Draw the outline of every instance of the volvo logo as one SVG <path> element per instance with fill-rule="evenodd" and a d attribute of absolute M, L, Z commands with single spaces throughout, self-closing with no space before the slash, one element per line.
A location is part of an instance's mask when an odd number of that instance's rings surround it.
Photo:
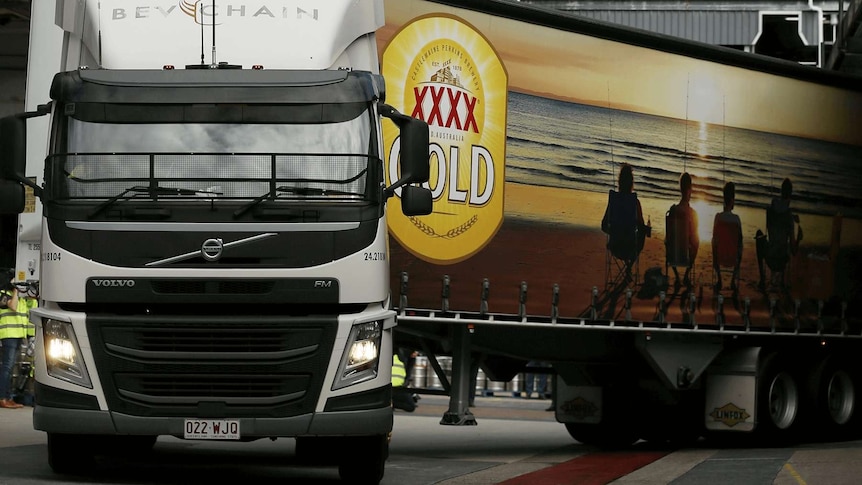
<path fill-rule="evenodd" d="M 222 255 L 224 247 L 222 239 L 215 238 L 205 240 L 201 247 L 201 256 L 207 261 L 217 261 Z"/>
<path fill-rule="evenodd" d="M 127 279 L 96 279 L 92 280 L 93 284 L 98 287 L 131 287 L 135 286 L 135 280 Z"/>

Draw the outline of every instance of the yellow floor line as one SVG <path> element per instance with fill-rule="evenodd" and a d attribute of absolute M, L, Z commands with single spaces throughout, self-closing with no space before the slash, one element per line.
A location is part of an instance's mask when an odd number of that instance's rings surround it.
<path fill-rule="evenodd" d="M 784 467 L 796 481 L 800 485 L 807 485 L 805 481 L 802 477 L 793 467 L 790 463 L 785 463 Z"/>

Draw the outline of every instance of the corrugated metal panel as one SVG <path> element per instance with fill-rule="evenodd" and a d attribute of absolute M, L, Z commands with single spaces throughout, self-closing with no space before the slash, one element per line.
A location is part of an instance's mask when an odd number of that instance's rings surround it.
<path fill-rule="evenodd" d="M 758 12 L 752 11 L 658 10 L 572 10 L 573 14 L 635 28 L 715 45 L 752 45 L 759 29 Z"/>

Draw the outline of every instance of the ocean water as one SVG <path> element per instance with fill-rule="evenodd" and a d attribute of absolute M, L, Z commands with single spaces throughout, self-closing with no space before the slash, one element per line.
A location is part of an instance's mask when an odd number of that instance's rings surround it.
<path fill-rule="evenodd" d="M 633 166 L 638 196 L 673 201 L 679 198 L 678 181 L 681 173 L 686 170 L 694 176 L 694 197 L 720 206 L 725 180 L 736 183 L 736 206 L 765 207 L 779 192 L 783 178 L 790 177 L 793 183 L 793 208 L 798 213 L 830 215 L 840 212 L 846 217 L 862 219 L 862 147 L 650 115 L 566 102 L 541 97 L 509 92 L 506 180 L 511 182 L 601 192 L 615 188 L 619 165 L 624 162 Z"/>

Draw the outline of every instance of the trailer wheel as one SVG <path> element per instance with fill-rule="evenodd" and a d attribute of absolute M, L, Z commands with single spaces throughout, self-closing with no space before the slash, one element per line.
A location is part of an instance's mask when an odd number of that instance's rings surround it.
<path fill-rule="evenodd" d="M 827 375 L 825 381 L 823 396 L 825 402 L 828 410 L 828 415 L 832 423 L 839 426 L 842 426 L 848 423 L 852 417 L 855 409 L 855 389 L 849 374 L 841 369 L 837 369 Z"/>
<path fill-rule="evenodd" d="M 48 461 L 51 468 L 55 473 L 62 474 L 79 475 L 88 473 L 95 468 L 95 451 L 92 437 L 85 435 L 79 435 L 48 433 L 47 438 Z"/>
<path fill-rule="evenodd" d="M 845 366 L 835 359 L 826 358 L 817 365 L 810 375 L 807 384 L 808 401 L 810 405 L 810 422 L 812 431 L 824 438 L 831 439 L 841 438 L 845 433 L 849 433 L 856 413 L 857 398 L 856 393 L 856 386 L 851 376 L 847 371 Z"/>
<path fill-rule="evenodd" d="M 762 438 L 770 439 L 777 438 L 785 438 L 789 436 L 797 419 L 800 404 L 799 389 L 793 376 L 781 362 L 773 356 L 766 360 L 760 375 L 757 392 L 758 396 L 757 434 Z"/>
<path fill-rule="evenodd" d="M 346 460 L 339 465 L 339 473 L 341 480 L 347 483 L 364 485 L 368 484 L 377 485 L 383 479 L 385 468 L 385 463 L 389 453 L 389 439 L 387 434 L 357 438 L 347 438 L 349 444 L 344 451 Z"/>

